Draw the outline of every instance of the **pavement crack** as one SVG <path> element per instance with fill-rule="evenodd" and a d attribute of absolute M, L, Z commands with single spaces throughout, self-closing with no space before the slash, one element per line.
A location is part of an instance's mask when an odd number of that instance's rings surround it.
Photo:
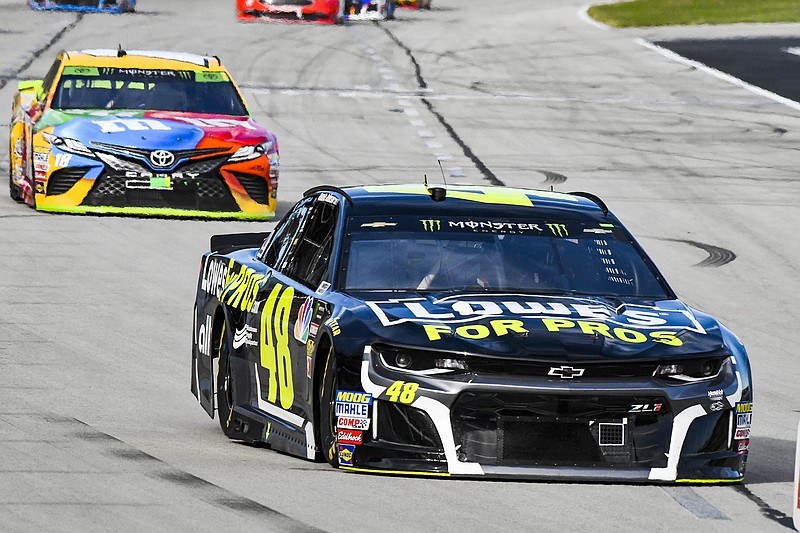
<path fill-rule="evenodd" d="M 503 186 L 506 184 L 498 178 L 459 135 L 454 128 L 441 113 L 437 111 L 432 102 L 424 96 L 419 99 L 427 109 L 447 132 L 450 137 L 461 149 L 463 153 L 475 166 L 481 173 L 485 180 L 496 186 Z M 410 48 L 406 45 L 381 23 L 377 21 L 373 23 L 379 28 L 399 47 L 405 52 L 414 66 L 416 80 L 420 90 L 428 90 L 428 85 L 423 76 L 420 65 Z"/>
<path fill-rule="evenodd" d="M 275 526 L 277 530 L 293 533 L 324 533 L 324 531 L 289 516 L 249 498 L 237 494 L 212 482 L 180 469 L 125 442 L 113 436 L 103 432 L 76 418 L 70 417 L 50 418 L 55 423 L 75 424 L 80 428 L 77 435 L 81 439 L 97 443 L 102 446 L 105 442 L 112 455 L 122 459 L 144 462 L 153 466 L 144 469 L 150 476 L 185 488 L 196 493 L 199 500 L 237 511 L 245 511 L 258 514 L 269 519 L 268 525 Z"/>
<path fill-rule="evenodd" d="M 84 13 L 78 13 L 73 21 L 54 34 L 45 44 L 33 52 L 29 58 L 20 66 L 4 77 L 0 78 L 0 91 L 4 88 L 10 79 L 18 79 L 19 74 L 29 68 L 35 60 L 36 60 L 59 41 L 64 35 L 76 27 L 79 22 L 84 18 Z"/>

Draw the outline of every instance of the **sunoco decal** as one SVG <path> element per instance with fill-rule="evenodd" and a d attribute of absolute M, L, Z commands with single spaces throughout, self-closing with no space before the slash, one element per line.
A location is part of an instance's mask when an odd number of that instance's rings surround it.
<path fill-rule="evenodd" d="M 345 466 L 353 466 L 353 456 L 355 449 L 355 445 L 345 444 L 338 444 L 338 454 L 339 464 Z"/>

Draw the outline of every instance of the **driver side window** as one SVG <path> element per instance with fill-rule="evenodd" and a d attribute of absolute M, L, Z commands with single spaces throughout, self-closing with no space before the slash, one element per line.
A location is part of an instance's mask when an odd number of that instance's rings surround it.
<path fill-rule="evenodd" d="M 276 270 L 283 271 L 282 265 L 300 230 L 314 200 L 314 198 L 305 198 L 298 203 L 286 216 L 277 227 L 272 238 L 263 253 L 259 253 L 259 258 L 266 264 Z"/>
<path fill-rule="evenodd" d="M 311 211 L 305 223 L 296 245 L 285 259 L 285 274 L 299 281 L 312 289 L 316 289 L 324 278 L 328 270 L 338 215 L 338 205 L 318 199 Z"/>

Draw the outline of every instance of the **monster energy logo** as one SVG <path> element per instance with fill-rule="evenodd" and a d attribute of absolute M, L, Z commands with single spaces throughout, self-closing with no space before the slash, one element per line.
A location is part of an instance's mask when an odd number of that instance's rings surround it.
<path fill-rule="evenodd" d="M 552 224 L 548 223 L 547 226 L 554 235 L 560 237 L 564 237 L 569 235 L 567 228 L 565 224 Z"/>
<path fill-rule="evenodd" d="M 429 220 L 421 220 L 423 227 L 426 232 L 433 232 L 441 230 L 441 221 L 439 220 L 427 219 Z"/>

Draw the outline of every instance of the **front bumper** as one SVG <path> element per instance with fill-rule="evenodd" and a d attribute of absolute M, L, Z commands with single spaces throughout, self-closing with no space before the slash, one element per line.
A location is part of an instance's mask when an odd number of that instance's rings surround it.
<path fill-rule="evenodd" d="M 137 162 L 102 153 L 103 161 L 69 154 L 71 164 L 67 167 L 57 167 L 59 150 L 53 146 L 49 153 L 39 152 L 48 159 L 35 172 L 36 209 L 43 211 L 83 214 L 101 214 L 257 220 L 274 218 L 277 200 L 278 166 L 271 168 L 265 156 L 250 161 L 227 163 L 224 156 L 188 161 L 169 173 L 159 174 Z"/>
<path fill-rule="evenodd" d="M 340 461 L 340 468 L 367 472 L 477 477 L 664 483 L 689 482 L 718 483 L 741 481 L 744 475 L 749 441 L 743 438 L 736 412 L 751 409 L 750 392 L 733 357 L 719 376 L 709 381 L 669 386 L 652 379 L 583 380 L 566 383 L 559 379 L 495 375 L 464 374 L 452 377 L 412 375 L 385 367 L 367 346 L 361 364 L 360 380 L 364 391 L 372 395 L 370 427 L 359 446 L 346 446 L 347 461 Z M 416 384 L 415 394 L 403 398 L 396 393 L 408 383 Z M 746 433 L 749 439 L 749 416 Z"/>

